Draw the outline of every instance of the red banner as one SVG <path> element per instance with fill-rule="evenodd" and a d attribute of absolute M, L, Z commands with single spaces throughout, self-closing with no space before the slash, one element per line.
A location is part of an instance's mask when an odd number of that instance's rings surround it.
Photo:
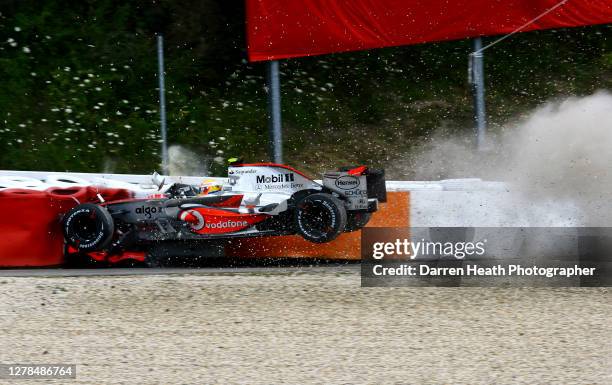
<path fill-rule="evenodd" d="M 251 62 L 377 48 L 509 33 L 559 4 L 560 0 L 395 0 L 246 0 L 248 52 Z M 521 31 L 603 24 L 612 22 L 612 0 L 569 0 Z"/>

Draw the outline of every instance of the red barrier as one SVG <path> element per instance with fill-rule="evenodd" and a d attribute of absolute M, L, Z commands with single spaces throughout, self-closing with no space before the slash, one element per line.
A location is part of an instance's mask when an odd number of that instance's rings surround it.
<path fill-rule="evenodd" d="M 63 262 L 63 238 L 60 225 L 61 215 L 76 205 L 77 201 L 82 203 L 99 201 L 97 193 L 107 201 L 130 198 L 132 194 L 127 190 L 90 187 L 72 187 L 70 188 L 51 188 L 46 191 L 39 191 L 23 189 L 8 189 L 0 191 L 0 247 L 0 267 L 20 267 L 57 266 Z"/>

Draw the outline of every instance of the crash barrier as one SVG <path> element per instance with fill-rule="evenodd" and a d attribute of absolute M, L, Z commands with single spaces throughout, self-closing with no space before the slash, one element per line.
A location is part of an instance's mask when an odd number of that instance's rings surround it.
<path fill-rule="evenodd" d="M 0 171 L 0 208 L 4 213 L 0 219 L 0 229 L 3 233 L 0 243 L 0 266 L 46 266 L 62 264 L 62 238 L 59 226 L 59 216 L 74 206 L 76 202 L 99 201 L 97 194 L 112 194 L 106 200 L 118 199 L 122 196 L 146 197 L 158 191 L 150 175 L 68 173 L 10 171 Z M 387 181 L 388 200 L 372 218 L 368 227 L 431 227 L 542 226 L 549 226 L 546 220 L 555 221 L 548 213 L 538 224 L 524 213 L 537 211 L 548 212 L 554 207 L 545 205 L 539 208 L 530 207 L 530 203 L 508 199 L 507 187 L 503 183 L 483 181 L 479 179 L 460 179 L 454 180 L 412 182 L 402 181 Z M 340 259 L 359 259 L 360 232 L 342 234 L 335 240 L 326 244 L 312 244 L 297 236 L 273 237 L 242 239 L 229 242 L 226 248 L 226 255 L 239 258 L 280 257 L 306 257 Z M 167 183 L 199 184 L 206 179 L 223 180 L 218 178 L 180 176 L 176 177 L 165 177 Z"/>
<path fill-rule="evenodd" d="M 101 188 L 90 186 L 50 187 L 43 191 L 23 188 L 3 188 L 0 192 L 0 239 L 0 267 L 22 267 L 55 266 L 63 264 L 63 238 L 59 219 L 61 215 L 79 203 L 92 202 L 99 202 L 100 197 L 107 201 L 129 198 L 134 194 L 126 189 Z M 27 183 L 33 185 L 32 180 Z"/>

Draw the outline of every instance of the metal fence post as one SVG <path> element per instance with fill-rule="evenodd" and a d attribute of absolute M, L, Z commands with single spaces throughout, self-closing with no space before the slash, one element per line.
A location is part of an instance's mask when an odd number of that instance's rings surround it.
<path fill-rule="evenodd" d="M 169 171 L 169 162 L 168 149 L 167 136 L 166 113 L 165 88 L 164 58 L 163 49 L 163 37 L 160 33 L 157 37 L 158 66 L 159 92 L 160 115 L 161 131 L 161 149 L 162 171 L 163 175 L 167 175 Z"/>
<path fill-rule="evenodd" d="M 282 153 L 282 137 L 281 114 L 281 100 L 280 91 L 279 68 L 279 61 L 269 61 L 267 64 L 267 77 L 268 99 L 268 124 L 270 139 L 270 148 L 273 162 L 278 163 L 282 163 L 283 154 Z"/>
<path fill-rule="evenodd" d="M 487 125 L 486 118 L 485 93 L 483 54 L 480 50 L 482 49 L 482 39 L 479 37 L 473 39 L 473 52 L 470 56 L 470 78 L 473 89 L 474 103 L 474 111 L 477 150 L 483 150 L 485 146 Z"/>

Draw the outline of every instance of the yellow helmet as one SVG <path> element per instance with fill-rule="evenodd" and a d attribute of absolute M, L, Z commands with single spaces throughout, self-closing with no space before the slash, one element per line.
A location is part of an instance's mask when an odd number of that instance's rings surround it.
<path fill-rule="evenodd" d="M 200 195 L 205 195 L 222 190 L 222 186 L 216 181 L 212 179 L 205 179 L 200 185 Z"/>

